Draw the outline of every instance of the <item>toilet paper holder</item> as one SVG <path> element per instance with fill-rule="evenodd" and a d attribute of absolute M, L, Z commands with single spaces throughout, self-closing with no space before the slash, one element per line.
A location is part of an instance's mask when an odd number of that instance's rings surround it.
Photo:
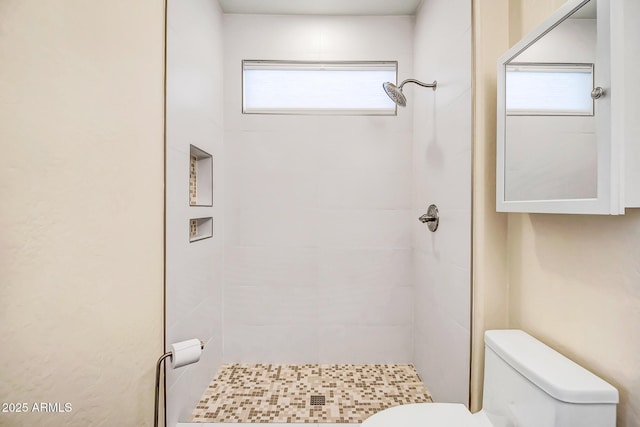
<path fill-rule="evenodd" d="M 159 398 L 160 390 L 160 377 L 161 365 L 163 361 L 169 357 L 173 357 L 173 353 L 174 352 L 170 351 L 163 354 L 158 360 L 156 366 L 155 396 L 154 424 L 154 427 L 158 427 Z M 204 342 L 201 340 L 199 340 L 200 344 L 200 350 L 204 350 Z M 165 427 L 166 427 L 166 411 L 165 409 L 164 423 Z"/>

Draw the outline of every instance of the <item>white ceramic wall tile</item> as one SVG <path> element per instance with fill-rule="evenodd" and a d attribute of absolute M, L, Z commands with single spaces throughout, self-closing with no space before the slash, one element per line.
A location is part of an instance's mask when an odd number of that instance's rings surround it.
<path fill-rule="evenodd" d="M 229 184 L 237 193 L 234 197 L 239 207 L 248 208 L 253 208 L 258 212 L 264 209 L 276 209 L 280 207 L 303 208 L 318 208 L 318 196 L 319 178 L 317 173 L 307 172 L 294 173 L 276 172 L 266 172 L 253 169 L 239 168 L 231 173 L 233 182 Z"/>
<path fill-rule="evenodd" d="M 318 221 L 319 214 L 317 209 L 281 207 L 268 210 L 249 208 L 240 208 L 236 220 L 238 240 L 239 245 L 246 246 L 304 247 L 312 247 L 317 245 L 318 237 Z"/>
<path fill-rule="evenodd" d="M 364 170 L 389 171 L 402 171 L 407 170 L 407 165 L 411 165 L 412 155 L 412 138 L 413 134 L 410 130 L 390 131 L 380 129 L 374 135 L 365 127 L 360 129 L 349 126 L 343 126 L 339 132 L 333 131 L 325 135 L 319 148 L 319 167 L 323 170 L 359 171 Z M 391 117 L 387 120 L 403 120 L 399 117 Z"/>
<path fill-rule="evenodd" d="M 355 125 L 365 129 L 364 137 L 372 132 L 379 133 L 386 130 L 406 131 L 411 129 L 412 116 L 407 114 L 397 117 L 350 117 L 332 116 L 328 117 L 300 116 L 293 117 L 283 116 L 247 115 L 238 114 L 241 110 L 241 60 L 251 58 L 263 58 L 287 60 L 398 60 L 402 76 L 408 74 L 412 68 L 411 46 L 412 19 L 408 17 L 338 17 L 316 16 L 268 16 L 226 15 L 225 20 L 226 39 L 234 41 L 227 44 L 225 56 L 226 87 L 236 88 L 225 92 L 226 111 L 233 113 L 225 115 L 226 130 L 273 131 L 277 132 L 282 130 L 307 132 L 310 136 L 320 133 L 353 129 Z M 354 37 L 349 40 L 339 34 L 350 34 Z"/>
<path fill-rule="evenodd" d="M 168 426 L 174 425 L 179 421 L 186 421 L 188 420 L 193 409 L 189 410 L 188 406 L 184 405 L 184 401 L 189 400 L 196 397 L 197 393 L 195 385 L 190 379 L 190 377 L 185 376 L 186 372 L 184 372 L 182 376 L 182 380 L 175 383 L 172 387 L 167 389 L 166 409 Z M 180 369 L 189 370 L 188 366 Z M 174 396 L 182 396 L 182 398 L 172 397 Z"/>
<path fill-rule="evenodd" d="M 436 285 L 437 304 L 443 308 L 443 311 L 450 314 L 450 319 L 461 328 L 468 331 L 471 331 L 471 293 L 469 284 L 471 280 L 471 277 L 469 268 L 460 268 L 454 265 L 448 265 L 444 279 Z"/>
<path fill-rule="evenodd" d="M 168 25 L 167 50 L 171 56 L 167 63 L 167 115 L 171 120 L 167 120 L 167 146 L 181 147 L 180 138 L 197 138 L 202 136 L 202 131 L 211 133 L 222 128 L 222 102 L 219 102 L 222 91 L 223 73 L 221 61 L 223 50 L 220 31 L 222 24 L 218 5 L 204 0 L 191 0 L 182 4 L 168 5 Z M 202 43 L 203 39 L 208 41 L 205 48 Z"/>
<path fill-rule="evenodd" d="M 414 56 L 415 75 L 419 78 L 438 79 L 438 89 L 432 94 L 412 92 L 413 96 L 427 97 L 427 101 L 416 104 L 414 121 L 412 218 L 424 214 L 428 205 L 434 203 L 439 206 L 440 224 L 436 233 L 429 232 L 426 226 L 416 221 L 412 222 L 414 279 L 414 364 L 437 401 L 467 403 L 469 378 L 471 210 L 471 4 L 465 0 L 434 0 L 424 3 L 416 18 Z"/>
<path fill-rule="evenodd" d="M 426 44 L 433 44 L 433 49 L 437 49 L 439 45 L 467 31 L 471 26 L 471 7 L 468 1 L 463 0 L 435 1 L 425 2 L 417 14 L 415 26 L 415 39 L 414 54 L 417 59 L 420 55 L 420 46 Z M 431 43 L 436 40 L 440 43 Z"/>
<path fill-rule="evenodd" d="M 166 215 L 166 221 L 168 225 L 166 231 L 168 240 L 179 242 L 188 242 L 188 232 L 184 232 L 184 225 L 181 224 L 185 217 L 188 219 L 188 206 L 189 164 L 188 143 L 186 149 L 179 150 L 173 147 L 167 147 L 166 164 L 166 175 L 172 179 L 167 179 L 166 188 L 166 195 L 167 199 L 173 201 L 172 209 L 167 210 Z M 169 250 L 175 250 L 177 256 L 183 251 L 172 247 L 168 247 Z M 178 201 L 186 196 L 188 198 L 180 203 Z"/>
<path fill-rule="evenodd" d="M 465 209 L 470 205 L 471 165 L 471 120 L 461 121 L 459 117 L 471 117 L 471 90 L 468 89 L 453 102 L 434 113 L 433 129 L 425 129 L 415 134 L 414 181 L 414 203 L 419 203 L 421 198 L 427 195 L 437 201 L 439 206 L 456 209 Z M 436 135 L 428 134 L 435 131 Z"/>
<path fill-rule="evenodd" d="M 170 359 L 167 359 L 166 380 L 167 389 L 171 388 L 179 382 L 190 381 L 189 377 L 192 375 L 213 375 L 209 378 L 212 379 L 221 361 L 222 348 L 219 344 L 223 341 L 220 330 L 207 336 L 201 333 L 196 329 L 204 329 L 203 325 L 189 330 L 194 332 L 185 332 L 189 326 L 187 323 L 195 324 L 195 320 L 189 319 L 184 324 L 179 324 L 167 332 L 167 345 L 169 350 L 171 344 L 191 339 L 200 339 L 206 344 L 200 361 L 193 365 L 184 366 L 184 368 L 172 369 Z M 215 356 L 218 365 L 209 366 L 204 360 Z M 201 388 L 193 391 L 203 393 L 204 388 Z M 185 376 L 187 372 L 195 371 L 190 375 Z M 171 395 L 169 400 L 173 400 L 176 397 Z M 189 403 L 182 402 L 187 407 Z M 210 318 L 204 320 L 210 322 Z M 195 315 L 193 319 L 198 319 Z M 180 326 L 184 329 L 179 330 Z M 194 388 L 198 385 L 194 384 Z"/>
<path fill-rule="evenodd" d="M 428 324 L 432 319 L 433 314 L 431 308 L 437 306 L 436 302 L 436 291 L 435 286 L 430 285 L 435 281 L 440 280 L 441 275 L 441 271 L 433 271 L 434 269 L 426 265 L 427 263 L 424 261 L 425 255 L 419 255 L 415 258 L 418 262 L 422 261 L 424 265 L 418 268 L 418 276 L 417 274 L 413 295 L 415 302 L 413 317 L 414 331 L 421 325 Z"/>
<path fill-rule="evenodd" d="M 294 125 L 292 129 L 282 128 L 276 131 L 264 132 L 260 131 L 226 132 L 227 153 L 229 157 L 229 164 L 233 169 L 260 172 L 302 174 L 316 172 L 319 166 L 318 157 L 321 146 L 319 138 Z"/>
<path fill-rule="evenodd" d="M 247 285 L 258 286 L 285 286 L 312 287 L 318 284 L 318 248 L 264 247 L 238 247 L 228 246 L 226 250 L 225 286 L 230 287 Z"/>
<path fill-rule="evenodd" d="M 444 108 L 457 99 L 463 92 L 471 87 L 471 65 L 469 59 L 471 56 L 471 29 L 469 28 L 464 33 L 452 35 L 452 37 L 440 39 L 438 46 L 434 49 L 429 51 L 425 58 L 429 63 L 429 73 L 434 75 L 434 79 L 438 80 L 438 87 L 436 91 L 436 97 L 439 111 Z"/>
<path fill-rule="evenodd" d="M 373 324 L 379 331 L 405 324 L 405 337 L 410 337 L 410 269 L 411 228 L 410 224 L 412 115 L 410 106 L 397 116 L 290 116 L 241 114 L 241 59 L 330 60 L 398 60 L 400 76 L 408 76 L 412 68 L 412 44 L 413 18 L 406 17 L 246 16 L 224 16 L 226 44 L 225 51 L 225 134 L 228 193 L 226 215 L 225 359 L 231 361 L 322 361 L 317 341 L 312 341 L 323 322 L 336 322 L 346 336 L 358 338 L 361 325 Z M 348 362 L 351 350 L 342 346 L 344 340 L 330 341 L 326 335 L 322 353 Z M 387 356 L 408 355 L 410 341 L 405 342 Z M 346 291 L 339 305 L 331 305 L 329 294 L 334 291 Z M 368 349 L 378 352 L 380 361 L 385 361 L 384 340 Z M 321 315 L 317 310 L 321 302 L 326 309 Z"/>
<path fill-rule="evenodd" d="M 318 229 L 318 239 L 320 247 L 338 247 L 342 248 L 365 247 L 388 248 L 410 248 L 410 212 L 405 210 L 325 210 L 320 213 L 317 225 Z"/>
<path fill-rule="evenodd" d="M 195 338 L 207 341 L 214 336 L 214 325 L 211 318 L 211 312 L 216 308 L 211 306 L 213 301 L 206 299 L 200 302 L 196 307 L 185 313 L 171 326 L 167 328 L 166 334 L 167 346 L 173 343 Z M 220 336 L 217 337 L 219 341 Z"/>
<path fill-rule="evenodd" d="M 171 426 L 180 421 L 188 421 L 195 406 L 184 402 L 198 402 L 215 374 L 222 361 L 221 354 L 221 347 L 210 342 L 205 344 L 205 349 L 202 354 L 200 361 L 194 364 L 175 369 L 175 372 L 182 371 L 179 381 L 167 388 L 167 425 Z M 169 364 L 166 371 L 173 371 Z"/>
<path fill-rule="evenodd" d="M 342 325 L 328 325 L 319 327 L 319 357 L 322 363 L 353 363 L 357 364 L 374 363 L 409 363 L 412 359 L 412 332 L 405 326 L 376 326 Z"/>
<path fill-rule="evenodd" d="M 411 250 L 407 248 L 402 249 L 384 248 L 320 248 L 317 259 L 318 267 L 318 285 L 323 288 L 328 287 L 356 288 L 365 287 L 385 287 L 394 288 L 404 286 L 410 286 L 412 282 L 412 269 Z"/>
<path fill-rule="evenodd" d="M 225 33 L 228 39 L 239 41 L 232 46 L 228 44 L 226 49 L 255 58 L 263 57 L 268 53 L 272 59 L 326 60 L 366 60 L 379 59 L 382 54 L 411 57 L 413 21 L 412 17 L 367 17 L 311 15 L 307 16 L 277 16 L 225 15 Z M 266 27 L 271 29 L 266 37 L 262 32 Z M 410 64 L 402 63 L 410 70 Z M 399 39 L 404 44 L 396 44 Z M 255 37 L 261 33 L 264 37 Z"/>
<path fill-rule="evenodd" d="M 448 195 L 444 194 L 446 190 L 442 189 L 437 200 L 443 201 L 439 204 L 445 209 L 460 210 L 468 210 L 471 198 L 469 192 L 469 188 L 471 184 L 471 161 L 472 153 L 470 150 L 464 152 L 456 153 L 452 153 L 451 157 L 447 161 L 443 175 L 444 182 L 451 182 Z M 446 168 L 453 166 L 452 169 L 456 169 L 456 165 L 468 165 L 467 170 L 460 170 L 457 174 Z"/>
<path fill-rule="evenodd" d="M 407 286 L 394 288 L 386 287 L 354 287 L 347 285 L 335 287 L 323 287 L 318 289 L 318 319 L 324 324 L 383 326 L 402 326 L 410 332 L 411 328 L 413 305 L 413 289 Z"/>
<path fill-rule="evenodd" d="M 431 307 L 437 306 L 443 313 L 447 313 L 450 319 L 464 329 L 470 330 L 470 302 L 471 298 L 469 286 L 469 270 L 446 264 L 444 268 L 439 268 L 439 262 L 429 255 L 421 252 L 415 252 L 414 257 L 417 273 L 414 297 L 422 305 L 429 303 Z M 416 325 L 421 325 L 428 321 L 425 317 L 427 309 L 416 310 L 414 318 Z"/>
<path fill-rule="evenodd" d="M 462 328 L 450 320 L 448 314 L 443 312 L 437 307 L 427 307 L 430 313 L 426 323 L 417 326 L 415 331 L 416 347 L 414 363 L 423 380 L 427 384 L 436 402 L 450 402 L 467 404 L 468 398 L 468 383 L 470 360 L 469 345 L 470 335 L 469 331 Z M 446 342 L 445 346 L 441 347 L 442 342 Z"/>
<path fill-rule="evenodd" d="M 236 286 L 225 289 L 225 309 L 224 320 L 227 325 L 304 325 L 315 326 L 318 316 L 318 289 L 313 287 L 297 287 L 291 286 L 283 287 L 261 286 Z"/>
<path fill-rule="evenodd" d="M 349 17 L 343 17 L 339 19 L 317 19 L 311 18 L 317 24 L 318 47 L 325 59 L 331 59 L 332 57 L 349 58 L 356 60 L 365 60 L 377 55 L 382 51 L 389 51 L 393 49 L 405 54 L 411 54 L 411 44 L 399 45 L 393 45 L 393 39 L 386 32 L 393 32 L 405 40 L 411 40 L 413 27 L 412 17 L 372 17 L 367 20 L 350 19 Z M 385 31 L 371 32 L 371 24 L 380 28 L 385 28 Z"/>
<path fill-rule="evenodd" d="M 224 171 L 222 86 L 223 76 L 222 15 L 217 3 L 204 0 L 187 0 L 168 3 L 167 60 L 167 106 L 166 195 L 167 199 L 166 220 L 166 340 L 169 344 L 192 338 L 202 339 L 207 344 L 199 363 L 174 370 L 167 367 L 167 412 L 168 426 L 187 419 L 219 366 L 222 358 L 222 280 L 224 217 L 221 207 L 224 203 L 223 191 Z M 214 207 L 189 207 L 189 147 L 190 143 L 211 154 L 214 159 Z M 214 238 L 192 243 L 188 241 L 189 218 L 214 217 Z"/>
<path fill-rule="evenodd" d="M 223 359 L 225 363 L 318 363 L 318 333 L 317 328 L 306 325 L 235 325 L 225 324 L 225 342 Z"/>
<path fill-rule="evenodd" d="M 338 134 L 344 132 L 355 134 L 358 138 L 371 139 L 383 133 L 405 133 L 410 132 L 412 121 L 411 107 L 398 110 L 397 116 L 343 116 L 329 115 L 325 116 L 297 115 L 292 116 L 284 115 L 252 114 L 238 114 L 231 117 L 225 117 L 226 123 L 225 130 L 231 132 L 247 132 L 282 133 L 284 129 L 295 134 L 303 134 L 303 141 L 321 136 Z M 241 111 L 242 103 L 240 89 L 227 93 L 226 100 L 227 110 Z M 241 79 L 240 66 L 227 69 L 231 76 L 229 84 L 241 85 Z M 394 59 L 398 57 L 396 52 L 388 55 L 388 57 Z M 242 57 L 232 59 L 241 65 Z"/>
<path fill-rule="evenodd" d="M 456 98 L 449 103 L 439 108 L 436 119 L 437 120 L 438 142 L 443 143 L 443 150 L 448 154 L 458 154 L 471 151 L 471 147 L 469 141 L 469 136 L 471 133 L 471 124 L 469 120 L 460 122 L 460 117 L 470 117 L 472 110 L 471 106 L 472 96 L 472 91 L 470 86 L 463 89 Z M 444 164 L 443 173 L 460 171 L 454 167 L 450 168 L 448 164 Z M 458 169 L 462 169 L 461 164 Z"/>
<path fill-rule="evenodd" d="M 442 268 L 447 268 L 447 264 L 451 264 L 459 268 L 469 270 L 470 268 L 470 237 L 471 229 L 470 216 L 471 214 L 469 210 L 440 211 L 440 224 L 437 233 L 430 233 L 425 240 L 427 241 L 427 253 L 431 252 L 436 255 L 438 261 L 442 263 Z"/>
<path fill-rule="evenodd" d="M 194 253 L 192 259 L 176 259 L 174 265 L 173 259 L 178 257 L 172 257 L 173 251 L 167 251 L 167 259 L 172 260 L 171 267 L 167 269 L 167 282 L 175 286 L 167 286 L 167 299 L 166 310 L 168 319 L 177 319 L 184 313 L 192 311 L 201 301 L 207 297 L 208 290 L 207 285 L 212 283 L 213 275 L 213 267 L 210 259 L 215 249 L 212 238 L 198 242 L 198 248 L 194 244 L 173 242 L 173 246 L 179 249 L 183 249 L 186 254 Z M 186 220 L 182 226 L 185 235 L 188 231 Z"/>
<path fill-rule="evenodd" d="M 407 168 L 401 171 L 386 170 L 330 170 L 324 171 L 320 174 L 318 187 L 320 207 L 330 209 L 410 209 L 411 191 L 411 170 Z"/>
<path fill-rule="evenodd" d="M 458 402 L 465 392 L 462 364 L 469 351 L 465 325 L 469 307 L 459 303 L 468 291 L 469 208 L 470 180 L 470 5 L 463 0 L 426 2 L 416 20 L 408 17 L 344 17 L 222 16 L 203 0 L 192 0 L 170 10 L 168 50 L 181 61 L 168 69 L 168 146 L 185 153 L 182 141 L 204 144 L 222 136 L 222 101 L 198 106 L 224 92 L 225 159 L 222 165 L 214 154 L 216 170 L 226 169 L 224 190 L 216 187 L 215 201 L 223 200 L 225 218 L 226 260 L 224 325 L 220 325 L 222 286 L 212 285 L 203 294 L 196 284 L 206 281 L 219 285 L 221 268 L 192 272 L 202 258 L 168 252 L 176 261 L 168 266 L 167 279 L 185 282 L 185 289 L 168 291 L 168 311 L 172 313 L 168 335 L 178 338 L 192 332 L 210 315 L 212 321 L 199 333 L 211 335 L 213 349 L 221 349 L 215 341 L 225 331 L 224 359 L 229 362 L 328 363 L 410 362 L 415 358 L 422 371 L 440 367 L 432 377 L 439 396 Z M 394 117 L 324 117 L 241 115 L 241 64 L 242 59 L 348 60 L 399 60 L 399 78 L 439 79 L 437 92 L 407 86 L 409 106 Z M 445 208 L 441 233 L 431 236 L 415 219 L 431 197 Z M 218 41 L 223 20 L 226 41 L 222 66 L 220 43 L 212 43 L 213 57 L 203 56 L 191 41 L 195 37 Z M 173 380 L 170 393 L 188 396 L 186 372 Z M 411 288 L 412 240 L 421 266 L 415 268 L 416 299 Z M 186 210 L 179 206 L 166 220 L 179 225 Z M 202 17 L 209 18 L 213 34 L 192 24 Z M 167 163 L 168 174 L 183 175 L 181 162 Z M 166 191 L 177 196 L 182 190 L 177 181 L 170 181 Z M 167 239 L 181 240 L 178 226 L 167 232 Z M 173 400 L 168 406 L 173 415 L 185 409 Z M 412 306 L 415 312 L 416 341 L 412 341 Z M 222 258 L 214 243 L 212 249 L 214 264 Z M 458 374 L 447 378 L 439 373 L 454 368 Z"/>

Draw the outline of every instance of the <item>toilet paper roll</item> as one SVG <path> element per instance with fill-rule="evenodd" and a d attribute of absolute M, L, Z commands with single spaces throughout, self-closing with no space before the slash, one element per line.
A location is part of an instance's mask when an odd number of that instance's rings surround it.
<path fill-rule="evenodd" d="M 171 365 L 173 369 L 198 362 L 202 352 L 200 339 L 191 339 L 177 343 L 171 344 Z"/>

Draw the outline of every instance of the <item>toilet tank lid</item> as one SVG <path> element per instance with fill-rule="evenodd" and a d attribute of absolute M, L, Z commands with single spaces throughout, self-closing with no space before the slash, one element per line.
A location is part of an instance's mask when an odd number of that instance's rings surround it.
<path fill-rule="evenodd" d="M 599 403 L 618 404 L 618 393 L 617 389 L 587 370 L 524 332 L 520 330 L 493 330 L 485 332 L 485 344 L 513 368 L 533 383 L 553 397 L 563 402 L 588 404 Z"/>

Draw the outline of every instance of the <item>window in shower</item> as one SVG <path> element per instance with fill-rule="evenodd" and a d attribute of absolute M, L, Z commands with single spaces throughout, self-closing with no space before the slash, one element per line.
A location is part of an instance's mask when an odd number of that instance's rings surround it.
<path fill-rule="evenodd" d="M 506 114 L 510 116 L 518 115 L 523 116 L 559 115 L 572 116 L 594 116 L 594 102 L 590 95 L 594 85 L 593 73 L 594 69 L 593 64 L 546 64 L 512 63 L 506 66 Z"/>
<path fill-rule="evenodd" d="M 311 114 L 356 115 L 396 115 L 396 106 L 383 91 L 382 84 L 387 81 L 396 83 L 397 61 L 381 62 L 310 62 L 288 61 L 265 61 L 243 60 L 243 114 Z"/>

